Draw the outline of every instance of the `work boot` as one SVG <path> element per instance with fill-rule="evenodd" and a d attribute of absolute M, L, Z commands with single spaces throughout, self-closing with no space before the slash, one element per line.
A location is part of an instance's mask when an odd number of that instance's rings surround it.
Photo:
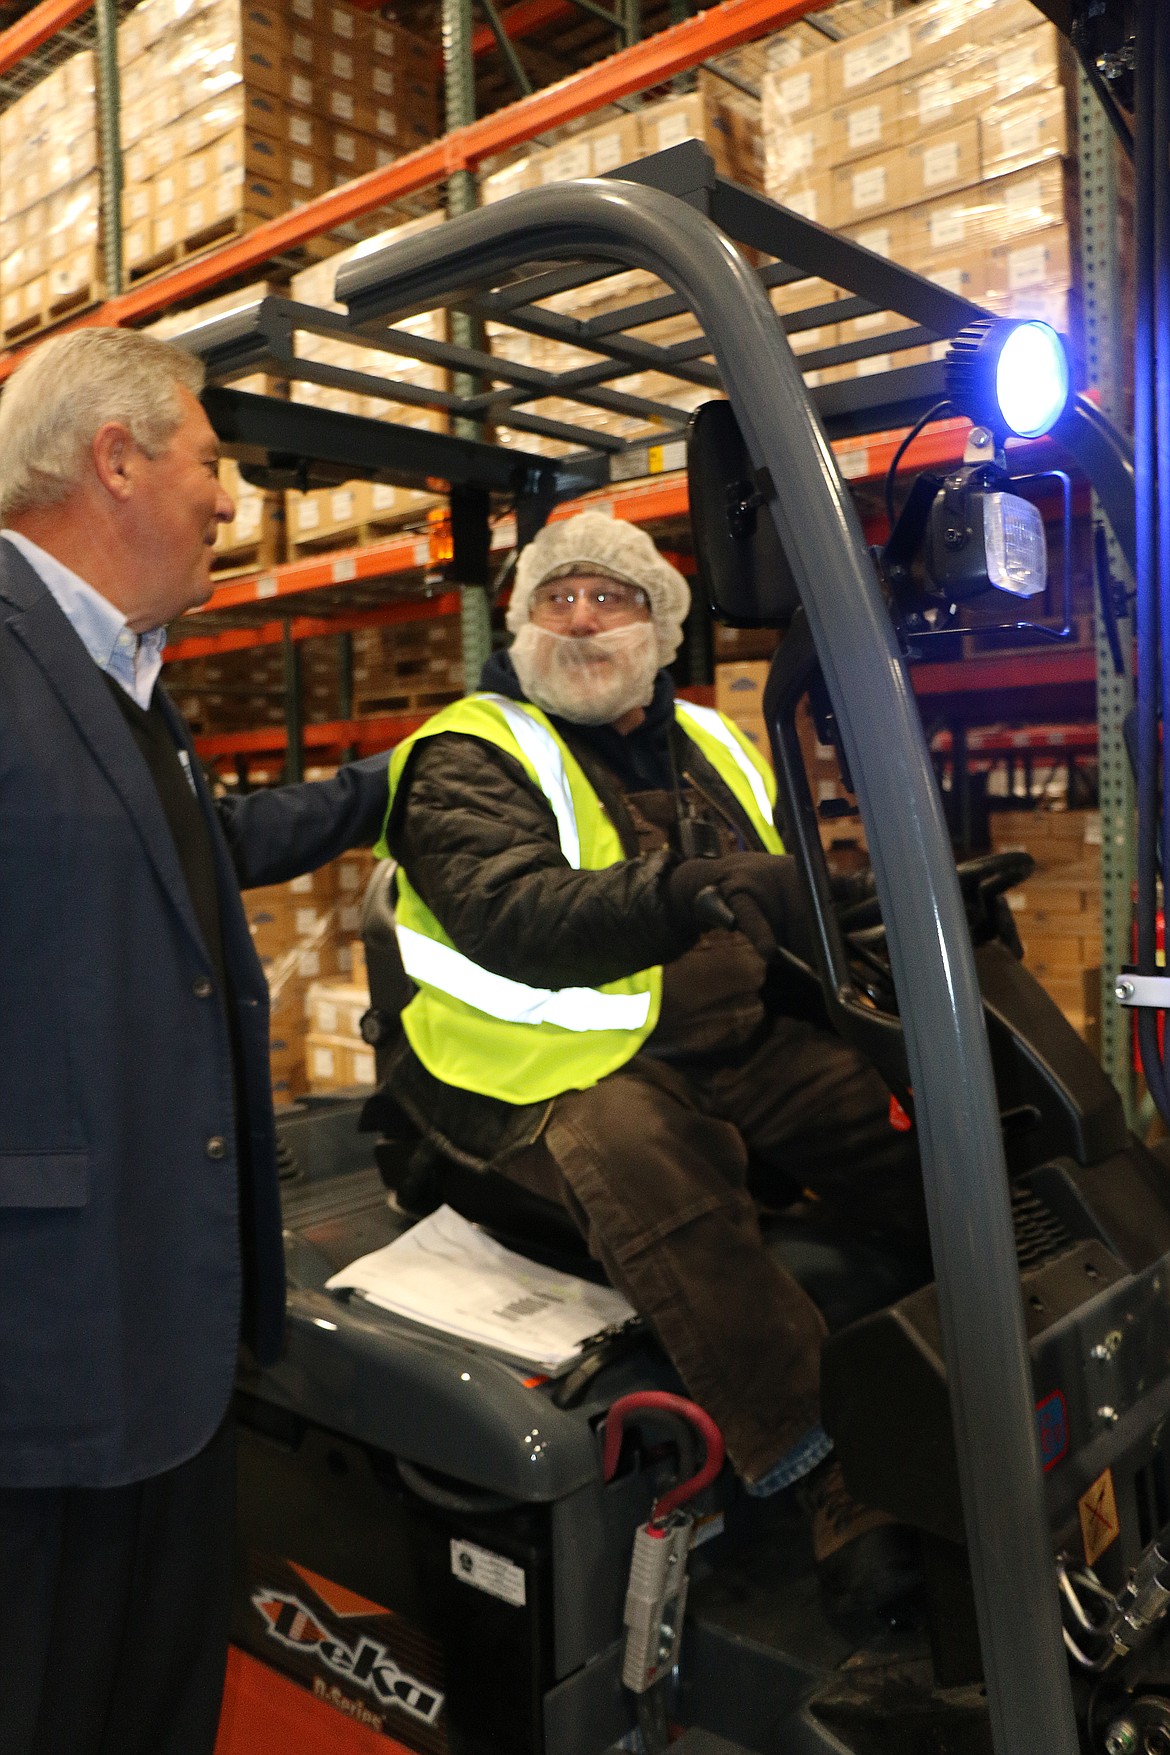
<path fill-rule="evenodd" d="M 813 1549 L 818 1579 L 830 1607 L 841 1615 L 873 1613 L 889 1608 L 912 1592 L 922 1579 L 916 1534 L 883 1511 L 858 1503 L 847 1490 L 839 1462 L 830 1457 L 816 1468 L 798 1488 L 799 1503 L 811 1521 Z"/>

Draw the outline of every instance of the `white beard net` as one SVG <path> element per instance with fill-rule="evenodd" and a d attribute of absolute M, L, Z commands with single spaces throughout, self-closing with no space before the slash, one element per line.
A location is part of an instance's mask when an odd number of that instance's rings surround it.
<path fill-rule="evenodd" d="M 560 634 L 528 622 L 516 635 L 509 654 L 526 698 L 545 711 L 580 725 L 610 724 L 632 708 L 648 706 L 652 698 L 658 666 L 658 647 L 654 622 L 645 620 L 585 636 Z"/>

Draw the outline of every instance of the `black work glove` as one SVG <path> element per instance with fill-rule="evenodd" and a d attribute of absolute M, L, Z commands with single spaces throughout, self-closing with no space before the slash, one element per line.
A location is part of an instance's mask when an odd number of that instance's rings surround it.
<path fill-rule="evenodd" d="M 791 857 L 746 850 L 712 859 L 686 859 L 671 870 L 666 881 L 666 903 L 678 929 L 698 934 L 717 926 L 741 931 L 766 961 L 780 945 L 811 964 L 815 956 L 811 917 L 795 862 Z"/>

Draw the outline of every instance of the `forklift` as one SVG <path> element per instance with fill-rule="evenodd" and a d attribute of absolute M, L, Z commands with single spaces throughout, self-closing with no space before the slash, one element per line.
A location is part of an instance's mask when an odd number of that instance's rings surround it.
<path fill-rule="evenodd" d="M 1034 627 L 1062 593 L 1048 577 L 1039 496 L 1069 490 L 1064 470 L 1013 476 L 1007 436 L 1048 437 L 1093 485 L 1137 581 L 1139 692 L 1134 744 L 1141 811 L 1136 963 L 1118 974 L 1118 997 L 1136 1010 L 1147 1085 L 1170 1120 L 1159 1012 L 1170 1004 L 1156 949 L 1157 879 L 1170 853 L 1157 746 L 1170 672 L 1159 674 L 1159 627 L 1170 579 L 1170 16 L 1158 0 L 1049 0 L 1137 163 L 1139 280 L 1135 445 L 1069 387 L 1065 350 L 1044 324 L 1003 321 L 714 174 L 700 148 L 683 146 L 601 179 L 531 191 L 361 256 L 341 271 L 330 313 L 270 298 L 182 337 L 209 365 L 208 412 L 252 480 L 306 486 L 363 472 L 376 479 L 449 484 L 456 577 L 492 583 L 489 515 L 507 505 L 525 542 L 561 500 L 636 472 L 626 453 L 532 409 L 543 375 L 472 346 L 422 342 L 394 324 L 437 303 L 597 348 L 602 363 L 560 387 L 607 407 L 637 400 L 607 385 L 662 352 L 636 336 L 652 316 L 693 312 L 701 339 L 667 361 L 697 387 L 719 391 L 657 443 L 687 465 L 699 578 L 715 616 L 784 630 L 765 697 L 785 842 L 802 869 L 816 926 L 816 965 L 794 971 L 825 1018 L 872 1058 L 918 1133 L 935 1278 L 908 1285 L 896 1261 L 862 1259 L 801 1217 L 778 1220 L 767 1239 L 826 1310 L 823 1415 L 851 1492 L 921 1534 L 924 1587 L 894 1611 L 843 1620 L 825 1613 L 796 1506 L 753 1504 L 720 1465 L 720 1443 L 639 1324 L 601 1344 L 568 1379 L 542 1379 L 326 1284 L 441 1199 L 539 1261 L 575 1259 L 561 1215 L 510 1202 L 491 1168 L 443 1161 L 440 1116 L 422 1142 L 395 1114 L 392 1071 L 398 1013 L 411 991 L 395 955 L 392 870 L 376 872 L 364 911 L 372 1003 L 364 1027 L 384 1080 L 362 1127 L 361 1103 L 310 1102 L 282 1123 L 290 1326 L 281 1362 L 239 1374 L 241 1553 L 233 1638 L 253 1683 L 261 1669 L 336 1728 L 318 1746 L 478 1755 L 601 1755 L 674 1746 L 690 1755 L 1147 1754 L 1170 1750 L 1170 1476 L 1163 1439 L 1170 1402 L 1170 1167 L 1129 1131 L 1117 1091 L 1017 957 L 1002 896 L 1029 868 L 1016 854 L 955 865 L 907 667 L 932 637 L 966 625 Z M 233 391 L 230 379 L 266 368 L 388 393 L 389 380 L 299 358 L 292 339 L 301 327 L 366 343 L 375 357 L 425 351 L 468 376 L 448 411 L 512 426 L 515 444 L 422 433 Z M 815 276 L 949 344 L 946 358 L 808 392 L 766 287 Z M 878 418 L 924 423 L 944 400 L 974 421 L 961 465 L 918 477 L 881 551 L 870 551 L 828 440 Z M 872 864 L 873 896 L 837 915 L 795 724 L 806 697 L 857 804 Z M 667 292 L 583 330 L 554 303 L 592 276 L 649 271 Z M 260 1721 L 220 1740 L 225 1752 L 263 1745 Z M 525 433 L 559 440 L 560 452 L 524 448 Z"/>

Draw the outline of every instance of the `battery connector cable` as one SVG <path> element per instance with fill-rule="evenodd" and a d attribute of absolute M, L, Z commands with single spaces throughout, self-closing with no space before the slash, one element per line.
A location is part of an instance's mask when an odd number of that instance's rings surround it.
<path fill-rule="evenodd" d="M 712 1418 L 696 1403 L 667 1391 L 640 1391 L 621 1397 L 611 1405 L 603 1425 L 602 1478 L 608 1483 L 616 1474 L 626 1419 L 640 1413 L 661 1413 L 680 1419 L 702 1439 L 705 1449 L 705 1459 L 698 1471 L 663 1494 L 655 1504 L 651 1516 L 651 1524 L 665 1522 L 672 1512 L 694 1498 L 718 1476 L 724 1460 L 724 1443 L 722 1434 Z"/>

